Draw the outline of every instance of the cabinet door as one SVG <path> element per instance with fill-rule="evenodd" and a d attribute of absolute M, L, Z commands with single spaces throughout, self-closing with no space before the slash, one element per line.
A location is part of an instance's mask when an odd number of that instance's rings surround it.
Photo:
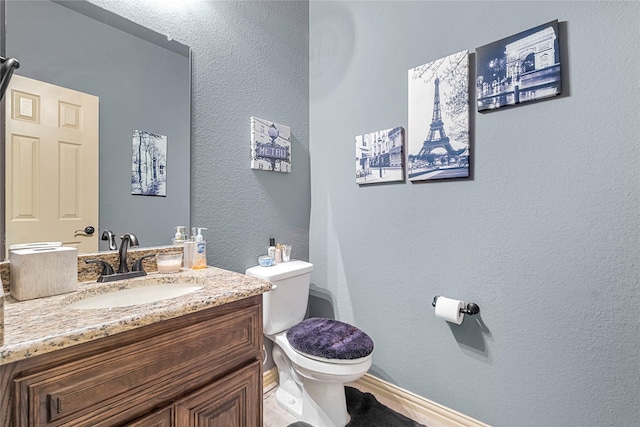
<path fill-rule="evenodd" d="M 230 374 L 217 381 L 194 392 L 176 403 L 175 407 L 176 415 L 176 426 L 185 427 L 262 427 L 262 419 L 261 362 L 255 361 L 244 368 Z"/>
<path fill-rule="evenodd" d="M 172 427 L 173 415 L 173 406 L 158 411 L 149 415 L 139 419 L 131 423 L 125 425 L 124 427 Z"/>

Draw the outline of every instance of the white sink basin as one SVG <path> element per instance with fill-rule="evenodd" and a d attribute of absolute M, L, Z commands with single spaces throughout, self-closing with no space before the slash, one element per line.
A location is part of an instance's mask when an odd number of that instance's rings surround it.
<path fill-rule="evenodd" d="M 203 287 L 192 283 L 167 283 L 140 287 L 123 289 L 86 298 L 70 304 L 68 307 L 75 309 L 99 309 L 125 307 L 130 306 L 155 302 L 166 299 L 174 298 L 194 292 Z"/>

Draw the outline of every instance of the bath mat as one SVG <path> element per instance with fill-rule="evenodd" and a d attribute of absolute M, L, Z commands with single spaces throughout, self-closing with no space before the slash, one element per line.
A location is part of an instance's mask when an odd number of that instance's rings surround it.
<path fill-rule="evenodd" d="M 286 330 L 286 337 L 292 347 L 300 352 L 328 359 L 351 360 L 366 357 L 373 351 L 373 341 L 368 335 L 356 327 L 346 323 L 331 319 L 317 318 L 309 318 Z"/>
<path fill-rule="evenodd" d="M 345 386 L 347 410 L 352 418 L 346 427 L 428 427 L 412 420 L 394 411 L 382 404 L 370 393 L 364 393 L 354 387 Z M 295 422 L 287 427 L 316 427 L 303 422 Z"/>

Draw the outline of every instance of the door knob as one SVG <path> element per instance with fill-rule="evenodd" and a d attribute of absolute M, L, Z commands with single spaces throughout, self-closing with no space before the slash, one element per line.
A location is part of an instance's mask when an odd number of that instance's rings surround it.
<path fill-rule="evenodd" d="M 75 233 L 83 233 L 88 235 L 92 235 L 95 231 L 95 228 L 92 226 L 88 226 L 83 229 L 85 230 L 76 230 Z"/>

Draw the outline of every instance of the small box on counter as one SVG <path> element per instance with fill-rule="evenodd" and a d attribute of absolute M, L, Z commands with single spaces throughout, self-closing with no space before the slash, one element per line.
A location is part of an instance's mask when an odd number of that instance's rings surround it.
<path fill-rule="evenodd" d="M 76 291 L 78 282 L 77 251 L 76 247 L 49 246 L 31 247 L 24 249 L 9 249 L 10 272 L 10 293 L 12 297 L 20 301 L 56 295 Z"/>

